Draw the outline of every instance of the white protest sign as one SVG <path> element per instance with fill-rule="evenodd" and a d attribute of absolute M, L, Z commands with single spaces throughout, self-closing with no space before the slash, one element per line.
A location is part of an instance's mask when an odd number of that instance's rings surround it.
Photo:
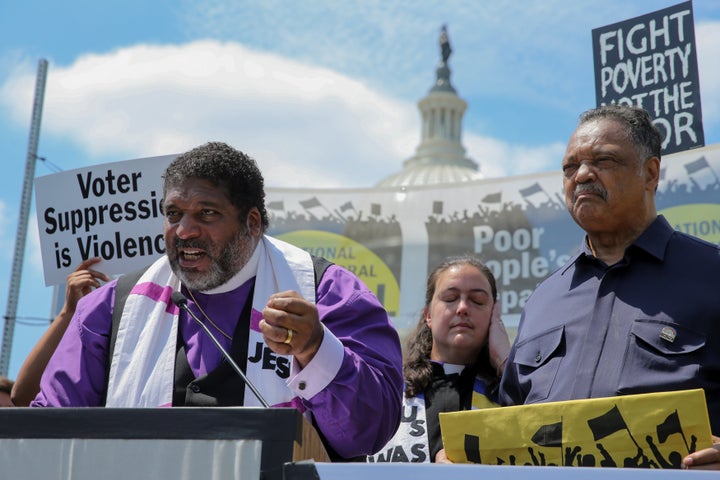
<path fill-rule="evenodd" d="M 175 154 L 97 165 L 36 178 L 35 186 L 38 226 L 46 285 L 62 284 L 82 260 L 92 257 L 102 257 L 100 270 L 109 275 L 123 273 L 146 266 L 165 252 L 160 207 L 162 196 L 162 173 Z"/>

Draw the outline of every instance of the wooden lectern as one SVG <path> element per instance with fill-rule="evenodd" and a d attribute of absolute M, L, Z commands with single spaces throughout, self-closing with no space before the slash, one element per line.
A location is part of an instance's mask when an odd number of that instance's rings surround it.
<path fill-rule="evenodd" d="M 3 478 L 65 478 L 74 480 L 97 479 L 204 479 L 281 480 L 283 463 L 303 460 L 330 461 L 315 428 L 294 408 L 220 407 L 184 407 L 180 408 L 0 408 L 0 469 Z"/>

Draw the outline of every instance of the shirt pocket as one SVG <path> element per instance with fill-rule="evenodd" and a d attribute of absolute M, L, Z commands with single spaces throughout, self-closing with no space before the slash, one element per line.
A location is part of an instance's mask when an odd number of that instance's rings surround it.
<path fill-rule="evenodd" d="M 630 333 L 618 387 L 618 393 L 638 393 L 695 388 L 703 350 L 706 343 L 706 336 L 677 323 L 643 318 L 634 320 Z"/>
<path fill-rule="evenodd" d="M 514 361 L 517 366 L 518 378 L 521 389 L 524 393 L 525 403 L 533 403 L 545 400 L 548 396 L 555 380 L 563 353 L 564 326 L 560 326 L 527 339 L 517 344 Z"/>

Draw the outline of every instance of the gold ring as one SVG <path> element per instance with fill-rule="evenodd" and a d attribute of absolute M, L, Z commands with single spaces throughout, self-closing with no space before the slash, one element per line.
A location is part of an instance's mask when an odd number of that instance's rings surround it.
<path fill-rule="evenodd" d="M 289 345 L 292 341 L 293 337 L 293 330 L 291 329 L 287 329 L 287 335 L 284 341 L 282 342 Z"/>

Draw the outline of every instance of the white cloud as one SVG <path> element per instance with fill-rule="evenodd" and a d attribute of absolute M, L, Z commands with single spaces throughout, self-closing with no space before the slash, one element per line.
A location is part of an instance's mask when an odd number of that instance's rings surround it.
<path fill-rule="evenodd" d="M 720 84 L 718 80 L 720 76 L 720 39 L 720 22 L 702 22 L 697 24 L 695 29 L 700 81 L 700 86 L 702 102 L 703 120 L 706 131 L 710 128 L 718 128 L 720 124 Z"/>
<path fill-rule="evenodd" d="M 257 53 L 238 44 L 205 41 L 176 46 L 134 46 L 103 55 L 85 55 L 68 67 L 52 67 L 47 86 L 43 124 L 43 134 L 71 140 L 94 157 L 132 158 L 180 152 L 209 140 L 225 141 L 255 156 L 267 176 L 269 185 L 315 187 L 367 186 L 400 168 L 402 160 L 411 152 L 419 132 L 417 113 L 412 105 L 384 97 L 357 81 L 324 69 L 308 66 L 274 55 Z M 28 76 L 35 74 L 26 70 L 24 75 L 11 77 L 2 88 L 3 102 L 11 104 L 17 122 L 26 122 L 22 114 L 32 93 Z"/>
<path fill-rule="evenodd" d="M 486 178 L 493 178 L 556 170 L 560 170 L 560 165 L 565 149 L 565 145 L 559 142 L 534 147 L 510 144 L 492 138 L 469 134 L 465 134 L 465 143 L 470 157 L 480 164 L 480 170 Z"/>

